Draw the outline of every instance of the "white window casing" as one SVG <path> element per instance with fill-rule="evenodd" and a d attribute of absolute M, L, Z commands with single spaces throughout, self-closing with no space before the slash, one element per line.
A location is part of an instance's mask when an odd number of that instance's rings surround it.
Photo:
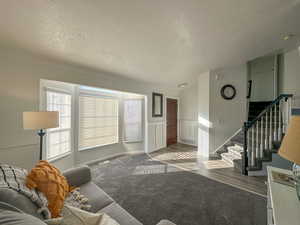
<path fill-rule="evenodd" d="M 72 130 L 71 124 L 72 118 L 72 98 L 71 94 L 66 93 L 48 89 L 46 91 L 46 107 L 47 111 L 59 111 L 59 128 L 52 128 L 47 130 L 46 147 L 46 158 L 49 160 L 57 158 L 65 155 L 71 152 L 72 148 L 72 140 L 71 136 Z"/>

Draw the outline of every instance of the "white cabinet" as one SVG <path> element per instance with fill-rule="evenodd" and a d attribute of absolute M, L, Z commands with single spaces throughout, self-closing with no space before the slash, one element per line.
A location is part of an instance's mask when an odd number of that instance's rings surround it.
<path fill-rule="evenodd" d="M 268 201 L 267 205 L 268 221 L 268 225 L 300 225 L 300 202 L 297 197 L 296 190 L 292 187 L 287 186 L 279 183 L 273 182 L 272 175 L 272 171 L 280 172 L 287 174 L 292 174 L 292 172 L 288 170 L 281 169 L 273 167 L 267 167 L 268 175 Z"/>

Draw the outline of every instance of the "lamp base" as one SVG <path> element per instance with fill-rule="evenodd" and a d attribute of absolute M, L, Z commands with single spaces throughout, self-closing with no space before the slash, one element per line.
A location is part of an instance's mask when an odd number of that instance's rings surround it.
<path fill-rule="evenodd" d="M 294 164 L 292 170 L 294 177 L 295 183 L 295 187 L 297 195 L 297 196 L 300 202 L 300 166 L 296 164 Z"/>

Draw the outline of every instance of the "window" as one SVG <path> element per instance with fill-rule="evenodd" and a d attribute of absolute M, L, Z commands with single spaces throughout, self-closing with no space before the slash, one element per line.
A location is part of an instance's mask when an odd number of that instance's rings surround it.
<path fill-rule="evenodd" d="M 106 96 L 88 95 L 81 93 L 79 97 L 79 150 L 89 149 L 89 148 L 111 144 L 118 143 L 119 139 L 118 130 L 118 99 Z"/>
<path fill-rule="evenodd" d="M 140 99 L 126 99 L 128 100 L 124 100 L 124 141 L 127 142 L 138 142 L 142 140 L 142 100 Z"/>
<path fill-rule="evenodd" d="M 47 140 L 46 144 L 47 154 L 47 159 L 52 159 L 58 157 L 67 153 L 71 152 L 71 95 L 65 93 L 49 90 L 46 91 L 47 107 L 47 111 L 59 111 L 59 128 L 52 128 L 47 130 Z"/>

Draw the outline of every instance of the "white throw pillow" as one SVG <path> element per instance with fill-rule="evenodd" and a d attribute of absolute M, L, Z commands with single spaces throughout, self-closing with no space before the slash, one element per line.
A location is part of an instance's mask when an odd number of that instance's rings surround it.
<path fill-rule="evenodd" d="M 49 225 L 120 225 L 116 221 L 106 214 L 102 213 L 93 213 L 82 210 L 71 206 L 65 205 L 63 209 L 62 210 L 62 216 L 63 217 L 51 219 L 43 221 Z"/>

